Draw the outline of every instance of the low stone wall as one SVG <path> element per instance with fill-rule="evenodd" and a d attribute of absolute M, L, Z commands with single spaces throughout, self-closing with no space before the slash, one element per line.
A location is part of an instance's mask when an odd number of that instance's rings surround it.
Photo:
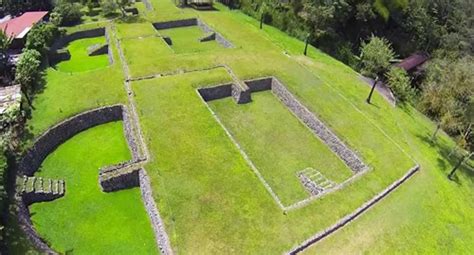
<path fill-rule="evenodd" d="M 206 33 L 215 33 L 215 40 L 224 47 L 227 48 L 234 48 L 234 46 L 231 42 L 227 40 L 220 34 L 216 32 L 212 29 L 209 26 L 199 19 L 197 19 L 197 25 Z"/>
<path fill-rule="evenodd" d="M 360 172 L 369 168 L 366 166 L 356 153 L 350 149 L 322 122 L 318 119 L 289 92 L 276 78 L 272 78 L 272 91 L 290 110 L 326 144 L 327 144 L 334 153 L 339 156 L 353 172 Z"/>
<path fill-rule="evenodd" d="M 109 49 L 109 45 L 107 44 L 96 44 L 91 46 L 87 49 L 89 57 L 90 56 L 94 56 L 108 54 Z"/>
<path fill-rule="evenodd" d="M 224 85 L 219 85 L 214 87 L 210 87 L 202 88 L 198 89 L 198 91 L 201 96 L 204 100 L 205 101 L 209 101 L 223 98 L 232 96 L 232 84 L 222 84 Z"/>
<path fill-rule="evenodd" d="M 50 51 L 48 54 L 48 58 L 50 63 L 57 63 L 62 61 L 66 61 L 71 59 L 71 55 L 68 49 L 62 49 L 60 50 L 54 51 Z"/>
<path fill-rule="evenodd" d="M 328 228 L 324 230 L 319 232 L 288 252 L 287 254 L 296 254 L 301 252 L 310 246 L 314 244 L 340 229 L 357 218 L 359 216 L 369 209 L 393 191 L 416 173 L 419 169 L 419 165 L 417 165 L 412 168 L 404 175 L 374 197 L 351 213 L 342 218 L 334 224 Z"/>
<path fill-rule="evenodd" d="M 262 91 L 271 90 L 272 88 L 272 82 L 273 78 L 269 77 L 265 77 L 267 78 L 264 78 L 252 80 L 245 81 L 246 84 L 249 88 L 251 92 L 255 92 Z"/>
<path fill-rule="evenodd" d="M 205 34 L 213 34 L 215 35 L 211 36 L 215 38 L 211 40 L 215 40 L 224 47 L 227 48 L 233 48 L 234 46 L 232 43 L 227 40 L 221 35 L 213 30 L 209 26 L 199 19 L 193 18 L 189 19 L 177 20 L 172 21 L 158 22 L 153 23 L 153 27 L 154 26 L 156 30 L 170 29 L 173 28 L 193 26 L 197 26 L 203 30 Z M 210 37 L 206 39 L 210 40 Z"/>
<path fill-rule="evenodd" d="M 28 208 L 22 199 L 22 198 L 17 196 L 15 199 L 17 200 L 16 205 L 17 203 L 17 216 L 19 223 L 19 225 L 22 230 L 31 243 L 40 253 L 45 254 L 58 254 L 48 246 L 48 244 L 39 236 L 34 228 L 30 218 L 30 213 Z"/>
<path fill-rule="evenodd" d="M 100 169 L 99 174 L 99 183 L 101 187 L 104 192 L 112 192 L 124 189 L 127 189 L 135 187 L 139 187 L 139 171 L 142 170 L 141 166 L 135 162 L 123 162 L 115 165 Z"/>
<path fill-rule="evenodd" d="M 141 193 L 145 208 L 150 218 L 158 247 L 162 255 L 169 255 L 174 253 L 171 247 L 167 233 L 166 233 L 164 224 L 161 218 L 154 199 L 152 194 L 152 190 L 150 180 L 144 169 L 139 172 L 139 180 Z"/>
<path fill-rule="evenodd" d="M 103 28 L 99 28 L 81 31 L 76 32 L 66 35 L 63 36 L 56 40 L 51 47 L 51 51 L 55 51 L 65 47 L 66 45 L 75 40 L 105 36 L 106 32 L 106 30 L 103 26 Z"/>
<path fill-rule="evenodd" d="M 155 28 L 155 29 L 159 30 L 175 28 L 182 27 L 193 26 L 195 26 L 199 23 L 198 22 L 196 18 L 192 18 L 190 19 L 175 20 L 171 21 L 159 22 L 152 23 Z"/>
<path fill-rule="evenodd" d="M 243 88 L 243 87 L 238 84 L 233 84 L 232 87 L 232 96 L 235 102 L 239 104 L 243 104 L 251 102 L 251 90 L 246 87 Z"/>
<path fill-rule="evenodd" d="M 122 120 L 123 105 L 114 105 L 91 110 L 72 117 L 56 125 L 49 129 L 35 141 L 34 145 L 29 149 L 26 152 L 18 164 L 19 173 L 24 175 L 31 176 L 36 172 L 45 158 L 60 145 L 78 133 L 95 126 L 109 122 Z"/>
<path fill-rule="evenodd" d="M 211 33 L 199 39 L 200 42 L 204 42 L 216 40 L 216 33 L 214 32 Z"/>

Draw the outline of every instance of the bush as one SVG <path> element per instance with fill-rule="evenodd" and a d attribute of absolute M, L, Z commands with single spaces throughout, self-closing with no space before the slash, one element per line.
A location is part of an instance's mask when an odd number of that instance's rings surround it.
<path fill-rule="evenodd" d="M 104 15 L 106 16 L 110 16 L 115 15 L 119 7 L 115 0 L 102 0 L 101 3 L 101 7 Z"/>
<path fill-rule="evenodd" d="M 415 89 L 411 85 L 411 81 L 407 73 L 404 69 L 397 67 L 393 67 L 388 71 L 386 75 L 388 84 L 393 93 L 395 94 L 396 98 L 402 102 L 413 102 L 415 97 L 416 93 Z"/>
<path fill-rule="evenodd" d="M 37 50 L 31 49 L 26 49 L 22 54 L 17 64 L 15 78 L 15 80 L 24 88 L 22 89 L 31 90 L 34 86 L 39 80 L 41 72 L 40 70 L 41 58 L 41 54 Z"/>
<path fill-rule="evenodd" d="M 66 25 L 64 26 L 73 25 L 79 23 L 81 20 L 82 15 L 81 8 L 81 4 L 77 3 L 71 3 L 65 0 L 60 0 L 57 4 L 53 11 L 52 15 L 55 17 L 55 23 L 59 23 L 59 25 Z M 60 18 L 56 17 L 59 16 Z"/>
<path fill-rule="evenodd" d="M 57 27 L 53 24 L 48 24 L 41 23 L 34 25 L 30 32 L 28 33 L 25 46 L 28 49 L 33 49 L 40 52 L 43 52 L 45 47 L 49 47 L 53 42 L 55 37 L 59 36 L 59 31 Z"/>

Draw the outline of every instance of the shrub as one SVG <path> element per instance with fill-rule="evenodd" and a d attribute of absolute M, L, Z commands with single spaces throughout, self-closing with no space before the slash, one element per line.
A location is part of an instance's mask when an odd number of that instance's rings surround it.
<path fill-rule="evenodd" d="M 119 7 L 115 0 L 102 0 L 101 3 L 101 7 L 104 15 L 106 16 L 110 16 L 115 15 Z"/>
<path fill-rule="evenodd" d="M 33 49 L 40 52 L 43 52 L 45 47 L 50 46 L 53 42 L 55 37 L 59 35 L 59 31 L 57 27 L 53 24 L 48 24 L 41 23 L 34 25 L 30 32 L 28 33 L 25 46 L 28 49 Z"/>
<path fill-rule="evenodd" d="M 386 75 L 388 84 L 391 89 L 399 101 L 404 102 L 411 102 L 414 100 L 416 93 L 415 89 L 411 85 L 411 81 L 407 73 L 404 69 L 397 67 L 393 67 L 388 71 Z"/>
<path fill-rule="evenodd" d="M 38 82 L 41 73 L 39 69 L 41 63 L 40 58 L 41 60 L 41 54 L 37 50 L 31 49 L 26 49 L 22 54 L 17 64 L 16 70 L 15 79 L 25 90 L 29 90 L 33 88 L 36 82 Z"/>
<path fill-rule="evenodd" d="M 81 9 L 81 4 L 77 3 L 71 3 L 65 0 L 61 0 L 57 2 L 56 6 L 53 10 L 54 17 L 55 16 L 60 16 L 59 23 L 61 25 L 72 25 L 77 23 L 81 21 L 82 14 Z"/>

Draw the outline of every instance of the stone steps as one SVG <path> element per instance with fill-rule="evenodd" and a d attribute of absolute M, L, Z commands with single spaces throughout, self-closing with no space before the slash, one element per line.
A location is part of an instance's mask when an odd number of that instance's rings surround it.
<path fill-rule="evenodd" d="M 58 180 L 47 178 L 32 176 L 34 177 L 27 176 L 23 176 L 21 183 L 22 187 L 20 189 L 24 200 L 28 205 L 37 202 L 51 201 L 60 197 L 64 196 L 65 192 L 65 184 L 64 180 Z"/>
<path fill-rule="evenodd" d="M 297 175 L 304 188 L 309 192 L 311 196 L 315 196 L 320 194 L 336 186 L 336 184 L 330 180 L 325 177 L 325 176 L 315 169 L 309 168 L 307 168 L 297 173 Z"/>

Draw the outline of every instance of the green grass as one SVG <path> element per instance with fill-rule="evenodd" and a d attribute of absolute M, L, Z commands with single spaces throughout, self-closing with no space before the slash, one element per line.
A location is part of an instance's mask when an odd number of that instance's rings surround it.
<path fill-rule="evenodd" d="M 338 157 L 305 126 L 270 92 L 252 93 L 252 102 L 244 105 L 238 105 L 230 98 L 212 101 L 208 103 L 246 152 L 250 158 L 279 197 L 283 204 L 287 206 L 309 197 L 297 177 L 296 173 L 308 167 L 316 169 L 332 181 L 340 183 L 347 179 L 351 176 L 351 172 Z"/>
<path fill-rule="evenodd" d="M 122 45 L 126 59 L 131 71 L 132 76 L 140 76 L 155 73 L 156 66 L 161 60 L 164 56 L 168 55 L 173 54 L 172 49 L 166 44 L 162 38 L 158 37 L 145 37 L 143 38 L 139 38 L 127 39 L 121 40 Z"/>
<path fill-rule="evenodd" d="M 434 129 L 433 123 L 411 108 L 393 108 L 376 92 L 371 106 L 364 101 L 370 88 L 361 82 L 357 73 L 329 56 L 310 46 L 308 57 L 301 54 L 305 44 L 267 25 L 260 31 L 258 21 L 236 11 L 230 11 L 218 3 L 218 11 L 204 12 L 176 8 L 170 0 L 151 0 L 155 11 L 146 11 L 138 24 L 117 24 L 119 36 L 125 38 L 138 36 L 144 39 L 121 39 L 133 77 L 162 73 L 176 74 L 132 83 L 140 121 L 150 153 L 150 161 L 146 167 L 152 181 L 153 194 L 165 223 L 174 251 L 184 254 L 281 254 L 351 212 L 400 177 L 417 162 L 422 170 L 401 187 L 343 230 L 338 232 L 310 249 L 308 253 L 425 253 L 472 253 L 471 241 L 474 237 L 474 184 L 472 170 L 464 168 L 459 171 L 455 182 L 447 181 L 446 174 L 457 160 L 447 156 L 454 143 L 443 133 L 436 144 L 429 143 L 429 137 Z M 241 80 L 274 75 L 306 106 L 322 120 L 369 164 L 371 170 L 351 185 L 315 201 L 303 208 L 283 214 L 198 96 L 196 88 L 230 81 L 230 77 L 222 68 L 186 73 L 182 71 L 210 68 L 226 63 Z M 90 72 L 64 73 L 48 69 L 46 87 L 35 99 L 32 117 L 27 124 L 31 133 L 36 136 L 48 127 L 73 114 L 105 104 L 124 102 L 123 75 L 114 46 L 115 65 Z M 175 54 L 159 37 L 142 37 L 152 32 L 151 22 L 186 18 L 198 17 L 236 46 L 232 49 L 198 51 L 191 54 Z M 256 139 L 242 131 L 256 126 L 269 128 L 281 117 L 290 125 L 277 127 L 292 137 L 304 128 L 290 122 L 295 118 L 279 108 L 274 99 L 267 98 L 262 94 L 251 104 L 238 106 L 225 100 L 213 103 L 221 117 L 231 113 L 254 120 L 239 127 L 231 115 L 225 123 L 240 135 L 239 139 L 249 154 L 266 141 L 273 142 L 281 139 Z M 283 151 L 273 147 L 271 151 L 280 156 L 261 165 L 282 163 L 284 171 L 295 171 Z M 110 250 L 118 249 L 126 242 L 110 240 Z M 320 159 L 312 158 L 315 164 L 329 164 L 329 156 Z M 295 156 L 295 160 L 303 162 L 306 155 L 304 151 Z M 258 108 L 259 103 L 274 105 L 264 111 Z M 267 111 L 277 113 L 275 118 L 264 118 Z M 88 234 L 99 230 L 92 228 L 82 232 Z M 115 158 L 106 155 L 100 158 L 105 161 Z M 252 161 L 260 160 L 252 154 Z M 257 127 L 252 132 L 261 132 Z M 138 241 L 133 237 L 130 242 Z"/>
<path fill-rule="evenodd" d="M 76 40 L 70 43 L 67 47 L 71 55 L 71 59 L 67 61 L 63 61 L 57 64 L 56 68 L 60 71 L 65 72 L 80 72 L 94 70 L 98 69 L 103 68 L 109 65 L 108 55 L 107 54 L 95 56 L 89 56 L 87 49 L 91 46 L 97 44 L 102 44 L 106 43 L 105 37 L 94 37 L 96 38 L 91 38 Z"/>
<path fill-rule="evenodd" d="M 116 25 L 118 32 L 120 38 L 131 38 L 144 37 L 148 36 L 157 35 L 157 32 L 151 23 L 146 21 L 141 21 L 138 23 L 117 23 Z"/>
<path fill-rule="evenodd" d="M 42 165 L 40 171 L 36 176 L 66 180 L 66 193 L 64 197 L 50 202 L 32 204 L 30 208 L 33 223 L 39 234 L 57 251 L 63 253 L 73 252 L 75 254 L 148 254 L 156 252 L 154 237 L 149 220 L 140 197 L 140 190 L 135 188 L 117 192 L 107 193 L 102 192 L 98 184 L 98 172 L 100 167 L 127 160 L 131 157 L 123 135 L 122 122 L 115 122 L 96 127 L 81 133 L 69 140 L 49 155 Z M 125 245 L 116 245 L 121 243 Z"/>
<path fill-rule="evenodd" d="M 172 42 L 172 48 L 176 54 L 184 53 L 193 53 L 197 52 L 204 51 L 216 50 L 223 47 L 218 43 L 215 40 L 206 42 L 199 42 L 199 39 L 207 35 L 197 26 L 192 26 L 188 27 L 175 28 L 171 29 L 159 30 L 159 33 L 163 36 L 167 36 L 171 38 Z"/>

